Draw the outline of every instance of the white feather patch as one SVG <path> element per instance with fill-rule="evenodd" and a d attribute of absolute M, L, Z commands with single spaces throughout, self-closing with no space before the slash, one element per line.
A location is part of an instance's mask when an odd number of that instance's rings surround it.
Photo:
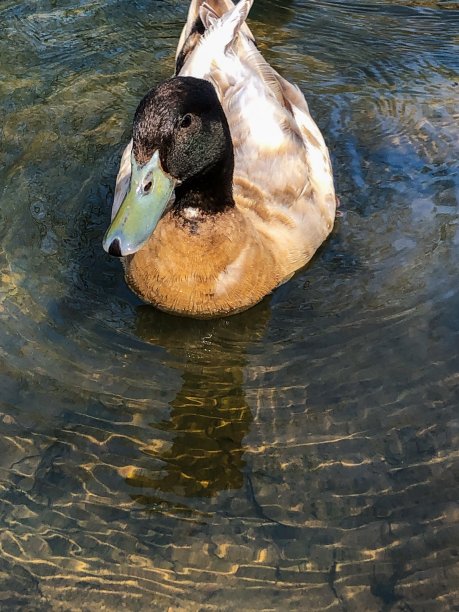
<path fill-rule="evenodd" d="M 238 283 L 241 277 L 249 246 L 246 246 L 240 253 L 236 259 L 230 264 L 218 275 L 215 286 L 214 292 L 217 297 L 230 292 L 233 287 Z"/>
<path fill-rule="evenodd" d="M 186 219 L 191 220 L 198 219 L 196 218 L 200 217 L 200 212 L 198 208 L 191 207 L 187 207 L 183 209 L 182 214 Z"/>

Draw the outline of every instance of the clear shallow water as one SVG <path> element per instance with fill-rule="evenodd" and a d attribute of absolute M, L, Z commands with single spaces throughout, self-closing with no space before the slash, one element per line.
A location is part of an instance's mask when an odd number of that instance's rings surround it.
<path fill-rule="evenodd" d="M 139 303 L 125 287 L 119 264 L 102 252 L 119 155 L 128 138 L 133 110 L 148 87 L 172 73 L 174 50 L 186 12 L 187 2 L 42 1 L 20 4 L 8 0 L 0 3 L 0 235 L 0 385 L 0 608 L 5 609 L 165 609 L 446 610 L 458 606 L 458 433 L 459 374 L 458 71 L 459 6 L 452 2 L 278 2 L 257 0 L 250 21 L 264 55 L 286 76 L 301 85 L 331 149 L 342 210 L 333 235 L 308 268 L 256 308 L 229 319 L 200 322 L 167 316 Z"/>

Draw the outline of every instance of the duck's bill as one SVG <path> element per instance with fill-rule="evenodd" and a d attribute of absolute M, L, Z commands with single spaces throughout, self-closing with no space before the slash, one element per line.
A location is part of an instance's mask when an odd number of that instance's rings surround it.
<path fill-rule="evenodd" d="M 142 166 L 138 165 L 133 155 L 131 157 L 131 179 L 129 189 L 122 203 L 104 237 L 103 246 L 106 252 L 119 257 L 135 253 L 146 243 L 166 210 L 172 197 L 176 182 L 172 177 L 165 173 L 161 167 L 158 150 L 156 151 L 149 162 Z"/>

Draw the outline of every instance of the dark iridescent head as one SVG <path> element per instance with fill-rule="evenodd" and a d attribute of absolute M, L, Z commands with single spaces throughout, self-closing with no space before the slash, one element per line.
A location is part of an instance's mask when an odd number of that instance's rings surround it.
<path fill-rule="evenodd" d="M 131 183 L 124 200 L 104 238 L 104 247 L 108 252 L 123 256 L 135 252 L 145 244 L 170 203 L 176 212 L 191 207 L 210 214 L 214 214 L 234 205 L 232 194 L 232 182 L 234 166 L 233 146 L 227 120 L 214 88 L 209 82 L 191 77 L 174 77 L 151 90 L 140 103 L 134 116 L 131 164 Z"/>
<path fill-rule="evenodd" d="M 209 82 L 191 77 L 174 77 L 149 92 L 140 103 L 134 116 L 133 135 L 133 151 L 136 161 L 142 165 L 150 159 L 155 150 L 159 150 L 160 159 L 163 170 L 182 183 L 190 180 L 190 185 L 200 179 L 208 183 L 213 180 L 232 180 L 234 164 L 232 142 L 227 120 L 214 88 Z"/>

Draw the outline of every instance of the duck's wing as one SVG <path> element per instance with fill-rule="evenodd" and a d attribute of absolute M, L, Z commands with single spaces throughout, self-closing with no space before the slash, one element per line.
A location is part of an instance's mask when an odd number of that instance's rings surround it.
<path fill-rule="evenodd" d="M 300 229 L 304 218 L 318 227 L 317 247 L 331 229 L 335 213 L 335 198 L 329 154 L 321 133 L 310 115 L 307 104 L 300 90 L 280 76 L 266 61 L 256 47 L 253 37 L 245 22 L 254 0 L 242 0 L 235 6 L 228 0 L 193 0 L 187 23 L 183 31 L 178 56 L 179 75 L 208 79 L 215 86 L 229 123 L 235 152 L 235 194 L 253 202 L 252 208 L 271 221 L 274 210 Z"/>
<path fill-rule="evenodd" d="M 116 181 L 114 198 L 112 207 L 111 218 L 112 222 L 116 215 L 128 191 L 131 174 L 131 154 L 133 143 L 132 139 L 131 139 L 123 152 Z"/>

